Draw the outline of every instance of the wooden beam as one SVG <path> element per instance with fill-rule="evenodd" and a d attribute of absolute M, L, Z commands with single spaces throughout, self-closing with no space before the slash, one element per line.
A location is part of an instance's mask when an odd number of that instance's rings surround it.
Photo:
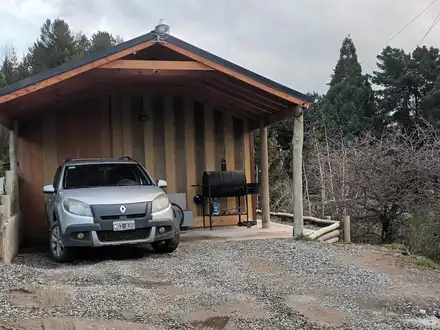
<path fill-rule="evenodd" d="M 268 92 L 263 92 L 265 95 L 256 92 L 251 90 L 250 88 L 257 89 L 250 86 L 248 88 L 243 85 L 243 82 L 239 82 L 235 83 L 230 80 L 234 79 L 223 75 L 223 77 L 217 76 L 210 80 L 217 82 L 215 83 L 226 87 L 227 86 L 232 89 L 239 91 L 243 94 L 248 95 L 255 99 L 259 99 L 266 103 L 271 103 L 273 107 L 291 108 L 291 103 L 281 99 L 275 100 L 267 95 L 267 93 Z M 269 94 L 270 95 L 273 97 L 273 95 Z"/>
<path fill-rule="evenodd" d="M 212 71 L 202 70 L 178 70 L 174 69 L 162 70 L 151 70 L 131 68 L 122 69 L 118 68 L 112 69 L 104 68 L 96 71 L 95 77 L 102 78 L 111 78 L 116 77 L 119 79 L 127 78 L 132 79 L 132 76 L 161 78 L 162 77 L 168 79 L 174 77 L 209 77 L 212 75 Z"/>
<path fill-rule="evenodd" d="M 163 46 L 182 54 L 192 59 L 233 77 L 263 90 L 271 94 L 272 94 L 296 104 L 308 103 L 304 100 L 298 98 L 281 91 L 257 81 L 245 75 L 225 67 L 213 61 L 207 59 L 201 56 L 175 45 L 171 43 L 164 43 Z"/>
<path fill-rule="evenodd" d="M 0 104 L 11 100 L 16 98 L 36 91 L 58 83 L 88 71 L 124 57 L 133 53 L 144 49 L 149 47 L 154 43 L 151 41 L 147 41 L 126 49 L 119 52 L 87 64 L 65 72 L 20 89 L 5 95 L 0 96 Z"/>
<path fill-rule="evenodd" d="M 196 71 L 210 71 L 215 70 L 199 62 L 193 61 L 164 61 L 142 60 L 116 60 L 100 67 L 99 69 L 125 69 L 148 70 L 173 70 Z"/>
<path fill-rule="evenodd" d="M 292 112 L 295 111 L 295 110 L 297 106 L 295 106 L 295 107 L 279 111 L 269 115 L 266 118 L 267 125 L 271 125 L 278 122 L 292 118 Z"/>
<path fill-rule="evenodd" d="M 260 163 L 262 176 L 261 181 L 261 186 L 262 208 L 262 228 L 269 228 L 270 224 L 269 194 L 269 173 L 268 150 L 268 131 L 266 126 L 264 120 L 260 120 L 260 145 L 261 149 L 260 153 L 261 165 Z"/>
<path fill-rule="evenodd" d="M 264 109 L 268 108 L 275 111 L 279 111 L 281 107 L 272 105 L 260 100 L 256 97 L 256 93 L 251 93 L 253 92 L 246 93 L 240 92 L 237 88 L 231 87 L 226 87 L 225 84 L 219 83 L 211 79 L 204 81 L 207 83 L 211 85 L 217 89 L 222 90 L 226 92 L 251 102 Z M 268 111 L 266 112 L 270 112 L 272 111 Z"/>
<path fill-rule="evenodd" d="M 246 104 L 244 104 L 238 100 L 230 97 L 229 95 L 220 93 L 214 88 L 209 87 L 200 83 L 196 83 L 192 85 L 194 85 L 196 90 L 201 94 L 203 94 L 210 98 L 216 99 L 220 103 L 226 103 L 231 104 L 234 109 L 238 108 L 250 118 L 257 119 L 265 114 L 257 111 L 257 110 L 249 108 Z"/>
<path fill-rule="evenodd" d="M 303 193 L 302 174 L 303 144 L 304 134 L 303 109 L 301 106 L 297 106 L 293 111 L 293 117 L 294 125 L 292 142 L 293 146 L 293 196 L 294 218 L 294 237 L 302 237 L 304 228 L 303 219 Z"/>
<path fill-rule="evenodd" d="M 216 85 L 212 83 L 207 80 L 203 81 L 203 83 L 206 86 L 211 88 L 215 90 L 223 95 L 226 95 L 235 100 L 247 105 L 248 106 L 262 112 L 271 113 L 274 111 L 270 109 L 269 109 L 265 106 L 260 105 L 256 104 L 254 100 L 243 100 L 245 99 L 242 95 L 238 94 L 232 90 L 232 91 L 227 89 L 225 90 L 222 86 Z"/>
<path fill-rule="evenodd" d="M 216 97 L 208 92 L 200 92 L 200 90 L 196 91 L 190 88 L 186 88 L 186 93 L 191 96 L 195 99 L 211 105 L 216 109 L 223 112 L 227 113 L 237 118 L 244 120 L 248 119 L 252 122 L 257 122 L 258 116 L 253 113 L 249 113 L 247 110 L 240 107 L 235 107 L 224 100 L 220 99 L 221 98 Z"/>
<path fill-rule="evenodd" d="M 242 108 L 244 106 L 249 111 L 254 113 L 260 116 L 268 112 L 265 110 L 261 109 L 261 108 L 250 103 L 245 101 L 238 97 L 235 97 L 227 93 L 217 89 L 214 87 L 210 86 L 205 83 L 201 83 L 202 86 L 207 89 L 214 93 L 220 94 L 222 97 L 231 100 L 231 102 L 235 102 L 236 103 L 241 104 Z"/>

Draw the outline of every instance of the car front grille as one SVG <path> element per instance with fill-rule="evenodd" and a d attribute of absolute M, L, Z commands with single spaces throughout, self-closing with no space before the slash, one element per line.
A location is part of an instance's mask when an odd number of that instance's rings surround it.
<path fill-rule="evenodd" d="M 130 219 L 144 218 L 146 215 L 146 213 L 140 213 L 136 214 L 130 214 L 122 216 L 116 215 L 109 215 L 101 216 L 99 217 L 103 220 L 118 220 L 123 218 Z"/>
<path fill-rule="evenodd" d="M 126 241 L 135 240 L 147 239 L 150 235 L 151 228 L 137 228 L 139 229 L 124 231 L 97 231 L 97 236 L 99 241 L 104 242 Z"/>

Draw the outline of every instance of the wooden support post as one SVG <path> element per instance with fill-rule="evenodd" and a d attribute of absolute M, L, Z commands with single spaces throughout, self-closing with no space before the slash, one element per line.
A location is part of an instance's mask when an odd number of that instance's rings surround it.
<path fill-rule="evenodd" d="M 302 157 L 304 133 L 303 111 L 302 107 L 298 105 L 298 106 L 294 108 L 293 115 L 293 137 L 292 141 L 293 147 L 293 196 L 294 218 L 294 230 L 293 237 L 301 237 L 303 234 L 304 223 L 303 225 L 303 203 L 302 170 Z"/>
<path fill-rule="evenodd" d="M 12 178 L 8 178 L 12 183 L 12 191 L 10 191 L 12 203 L 11 208 L 14 214 L 19 212 L 19 201 L 18 184 L 19 186 L 18 177 L 18 133 L 19 125 L 16 119 L 13 124 L 13 129 L 9 135 L 9 149 L 10 167 Z"/>
<path fill-rule="evenodd" d="M 351 243 L 351 235 L 350 220 L 350 216 L 346 215 L 344 215 L 343 217 L 342 215 L 343 229 L 343 233 L 344 243 Z"/>
<path fill-rule="evenodd" d="M 261 149 L 260 153 L 262 178 L 261 179 L 261 186 L 262 210 L 262 228 L 269 228 L 270 224 L 269 193 L 269 175 L 268 152 L 267 127 L 265 124 L 264 120 L 260 120 L 260 143 Z"/>
<path fill-rule="evenodd" d="M 18 129 L 18 122 L 14 120 L 13 128 L 14 129 L 10 131 L 9 138 L 9 150 L 10 166 L 10 170 L 15 171 L 17 170 L 17 151 Z"/>

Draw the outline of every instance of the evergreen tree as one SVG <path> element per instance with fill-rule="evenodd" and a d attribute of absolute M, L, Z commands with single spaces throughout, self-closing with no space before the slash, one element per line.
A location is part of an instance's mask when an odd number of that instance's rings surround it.
<path fill-rule="evenodd" d="M 52 22 L 49 18 L 43 25 L 41 29 L 40 37 L 30 49 L 30 69 L 33 74 L 45 71 L 63 64 L 69 61 L 78 54 L 77 42 L 74 37 L 68 25 L 64 20 L 56 19 Z"/>
<path fill-rule="evenodd" d="M 104 31 L 99 31 L 95 33 L 91 36 L 90 43 L 90 47 L 88 51 L 90 53 L 104 51 L 122 42 L 122 38 L 117 36 L 118 37 L 114 37 L 111 33 Z"/>
<path fill-rule="evenodd" d="M 330 87 L 323 101 L 322 110 L 325 122 L 327 133 L 330 135 L 335 135 L 349 138 L 360 134 L 366 130 L 370 130 L 374 127 L 376 114 L 374 100 L 374 95 L 368 75 L 363 75 L 358 59 L 355 46 L 351 38 L 348 37 L 344 39 L 340 52 L 340 56 L 331 78 Z"/>
<path fill-rule="evenodd" d="M 6 85 L 13 83 L 19 80 L 19 75 L 18 70 L 19 64 L 14 48 L 9 48 L 11 49 L 7 49 L 2 61 L 1 62 L 0 67 L 0 71 L 2 74 L 3 83 Z"/>
<path fill-rule="evenodd" d="M 394 48 L 387 46 L 378 56 L 378 71 L 374 71 L 374 77 L 373 82 L 380 88 L 377 92 L 378 109 L 384 119 L 386 124 L 406 130 L 410 130 L 416 123 L 420 123 L 418 118 L 423 117 L 431 121 L 438 121 L 440 117 L 437 109 L 440 107 L 440 99 L 439 95 L 440 87 L 440 54 L 439 49 L 432 47 L 417 47 L 412 54 L 407 54 L 404 50 Z"/>

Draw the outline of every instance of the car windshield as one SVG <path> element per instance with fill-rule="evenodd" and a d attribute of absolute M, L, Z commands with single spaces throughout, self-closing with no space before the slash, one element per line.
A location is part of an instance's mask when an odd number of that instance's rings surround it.
<path fill-rule="evenodd" d="M 95 187 L 118 186 L 149 185 L 153 185 L 152 181 L 146 174 L 138 164 L 122 164 L 118 163 L 112 164 L 105 163 L 107 164 L 95 164 L 73 165 L 67 166 L 65 172 L 63 185 L 65 189 L 86 188 Z"/>

